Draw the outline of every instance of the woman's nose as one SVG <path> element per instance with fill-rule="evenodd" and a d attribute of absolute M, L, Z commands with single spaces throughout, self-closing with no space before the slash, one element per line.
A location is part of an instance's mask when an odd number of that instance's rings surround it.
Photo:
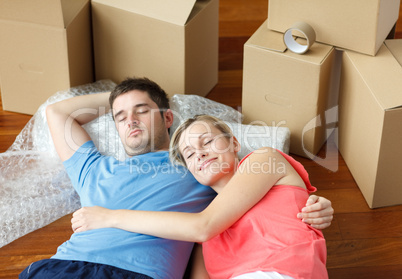
<path fill-rule="evenodd" d="M 208 155 L 208 153 L 207 152 L 203 150 L 199 150 L 197 153 L 197 156 L 198 160 L 199 160 L 204 157 Z"/>

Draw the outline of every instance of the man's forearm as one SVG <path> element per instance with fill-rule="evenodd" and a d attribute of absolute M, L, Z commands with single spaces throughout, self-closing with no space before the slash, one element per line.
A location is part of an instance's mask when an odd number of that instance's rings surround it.
<path fill-rule="evenodd" d="M 106 113 L 110 111 L 109 102 L 109 98 L 110 92 L 103 93 L 80 96 L 64 100 L 53 104 L 48 106 L 48 110 L 51 110 L 53 114 L 64 115 L 65 118 L 72 117 L 78 124 L 83 125 L 95 119 L 99 116 Z"/>
<path fill-rule="evenodd" d="M 109 105 L 109 97 L 110 93 L 102 93 L 98 94 L 94 94 L 81 96 L 68 99 L 49 105 L 46 109 L 47 121 L 57 152 L 63 161 L 71 157 L 78 148 L 90 138 L 86 131 L 81 126 L 95 119 L 101 115 L 106 113 L 110 110 Z"/>

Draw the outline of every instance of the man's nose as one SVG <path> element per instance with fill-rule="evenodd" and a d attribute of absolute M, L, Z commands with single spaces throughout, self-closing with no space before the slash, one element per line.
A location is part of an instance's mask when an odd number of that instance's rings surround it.
<path fill-rule="evenodd" d="M 128 125 L 129 127 L 138 126 L 139 122 L 139 120 L 137 118 L 131 117 L 128 119 Z"/>

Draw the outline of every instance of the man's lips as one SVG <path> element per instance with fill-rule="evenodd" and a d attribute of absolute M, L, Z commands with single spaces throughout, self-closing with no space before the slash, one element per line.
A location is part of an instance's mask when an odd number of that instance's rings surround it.
<path fill-rule="evenodd" d="M 129 132 L 129 137 L 133 136 L 137 136 L 138 134 L 142 132 L 142 130 L 140 129 L 133 129 L 133 130 Z"/>

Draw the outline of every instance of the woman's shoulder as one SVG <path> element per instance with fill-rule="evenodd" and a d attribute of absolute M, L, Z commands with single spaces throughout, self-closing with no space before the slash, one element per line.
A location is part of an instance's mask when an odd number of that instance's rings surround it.
<path fill-rule="evenodd" d="M 270 147 L 262 147 L 248 154 L 244 159 L 249 159 L 254 160 L 259 158 L 260 159 L 275 158 L 281 158 L 283 157 L 282 153 L 278 150 L 274 148 Z"/>
<path fill-rule="evenodd" d="M 281 152 L 274 148 L 268 147 L 262 147 L 250 153 L 241 160 L 239 166 L 239 170 L 243 167 L 249 166 L 250 164 L 255 165 L 256 163 L 260 163 L 264 165 L 268 162 L 287 162 L 286 158 L 283 156 Z"/>

